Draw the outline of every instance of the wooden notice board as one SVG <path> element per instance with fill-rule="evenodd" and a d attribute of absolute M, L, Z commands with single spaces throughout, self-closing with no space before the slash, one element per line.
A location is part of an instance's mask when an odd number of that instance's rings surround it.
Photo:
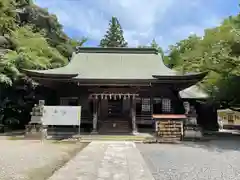
<path fill-rule="evenodd" d="M 184 115 L 165 115 L 167 116 L 161 115 L 154 115 L 155 119 L 156 129 L 156 133 L 157 137 L 164 139 L 180 140 L 182 139 L 183 131 L 183 121 L 186 116 Z M 157 117 L 159 118 L 156 118 Z"/>

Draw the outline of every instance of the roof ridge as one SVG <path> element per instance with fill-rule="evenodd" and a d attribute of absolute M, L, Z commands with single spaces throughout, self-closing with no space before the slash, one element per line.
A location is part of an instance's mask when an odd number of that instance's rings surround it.
<path fill-rule="evenodd" d="M 137 48 L 119 47 L 108 47 L 104 48 L 100 47 L 76 47 L 76 53 L 112 53 L 129 54 L 158 54 L 158 50 L 155 48 Z"/>

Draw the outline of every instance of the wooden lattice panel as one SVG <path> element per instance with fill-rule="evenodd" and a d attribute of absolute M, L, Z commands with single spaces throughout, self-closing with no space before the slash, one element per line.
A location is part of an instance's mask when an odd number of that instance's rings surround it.
<path fill-rule="evenodd" d="M 183 122 L 180 120 L 158 120 L 160 121 L 156 121 L 156 133 L 159 138 L 166 139 L 178 140 L 180 141 L 182 137 L 183 129 Z"/>

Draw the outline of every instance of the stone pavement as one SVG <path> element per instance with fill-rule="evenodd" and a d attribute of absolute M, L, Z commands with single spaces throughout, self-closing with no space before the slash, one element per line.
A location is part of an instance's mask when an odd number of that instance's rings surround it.
<path fill-rule="evenodd" d="M 113 180 L 154 180 L 154 179 L 140 153 L 133 142 L 123 142 L 95 141 L 90 143 L 87 147 L 77 154 L 77 156 L 71 160 L 64 166 L 56 172 L 48 179 L 51 180 Z"/>

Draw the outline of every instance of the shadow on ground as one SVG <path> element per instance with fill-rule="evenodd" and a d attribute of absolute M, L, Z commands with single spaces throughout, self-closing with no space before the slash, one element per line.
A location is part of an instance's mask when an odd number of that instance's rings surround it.
<path fill-rule="evenodd" d="M 9 136 L 7 137 L 12 136 L 21 136 L 25 135 L 25 130 L 19 130 L 17 131 L 10 131 L 2 133 L 0 133 L 0 137 L 3 136 L 3 137 L 6 136 L 6 137 Z"/>
<path fill-rule="evenodd" d="M 236 151 L 240 151 L 240 138 L 228 139 L 230 138 L 220 138 L 218 139 L 212 140 L 201 142 L 202 141 L 196 142 L 183 142 L 182 145 L 194 148 L 201 148 L 205 149 L 209 151 L 214 151 L 223 152 L 232 150 Z"/>

